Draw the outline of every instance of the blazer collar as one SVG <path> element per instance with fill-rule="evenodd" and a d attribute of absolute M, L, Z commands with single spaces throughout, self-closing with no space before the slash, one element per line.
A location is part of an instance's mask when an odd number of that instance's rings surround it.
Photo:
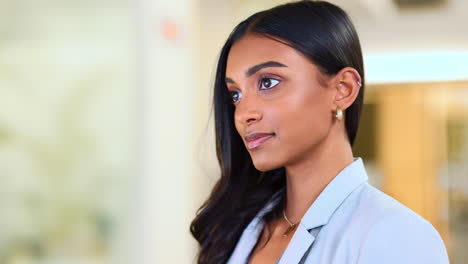
<path fill-rule="evenodd" d="M 354 190 L 363 183 L 367 181 L 368 177 L 361 157 L 353 158 L 353 162 L 346 167 L 336 175 L 334 179 L 329 183 L 305 213 L 285 251 L 284 251 L 279 264 L 294 263 L 299 263 L 307 251 L 314 241 L 319 230 L 317 228 L 327 224 L 335 211 Z"/>
<path fill-rule="evenodd" d="M 346 167 L 336 175 L 334 179 L 326 186 L 306 212 L 301 221 L 301 223 L 305 228 L 309 230 L 316 227 L 324 225 L 328 222 L 335 211 L 352 191 L 364 182 L 368 181 L 368 177 L 361 157 L 354 157 L 353 162 Z M 255 218 L 261 218 L 275 206 L 280 199 L 280 194 L 284 192 L 285 188 L 283 188 L 275 193 L 270 200 L 256 216 Z"/>
<path fill-rule="evenodd" d="M 355 189 L 360 185 L 368 180 L 368 177 L 361 157 L 354 157 L 352 163 L 350 164 L 337 174 L 333 180 L 326 186 L 306 212 L 301 221 L 301 222 L 307 230 L 327 224 L 335 211 L 344 201 L 350 194 Z"/>
<path fill-rule="evenodd" d="M 354 190 L 360 185 L 368 179 L 361 157 L 355 157 L 351 163 L 335 176 L 335 177 L 324 189 L 306 212 L 298 226 L 292 238 L 282 256 L 279 264 L 292 263 L 298 263 L 312 244 L 315 239 L 316 233 L 312 229 L 327 224 L 335 211 L 349 195 Z M 244 231 L 228 263 L 244 263 L 256 243 L 264 224 L 261 218 L 275 206 L 280 199 L 285 188 L 282 189 L 275 193 L 267 204 L 257 214 Z"/>

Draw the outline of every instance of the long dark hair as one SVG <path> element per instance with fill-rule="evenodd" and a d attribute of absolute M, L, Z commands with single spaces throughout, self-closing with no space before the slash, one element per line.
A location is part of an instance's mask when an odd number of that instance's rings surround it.
<path fill-rule="evenodd" d="M 190 231 L 199 244 L 198 263 L 225 263 L 232 253 L 244 229 L 271 197 L 275 193 L 283 190 L 281 201 L 268 213 L 263 218 L 266 222 L 278 218 L 285 204 L 284 188 L 286 184 L 284 168 L 278 168 L 270 171 L 262 172 L 256 169 L 244 144 L 234 125 L 234 105 L 225 83 L 225 76 L 227 59 L 231 46 L 247 33 L 251 32 L 275 39 L 299 51 L 320 69 L 322 74 L 331 76 L 348 66 L 357 70 L 361 77 L 362 86 L 355 101 L 345 112 L 345 125 L 349 142 L 352 147 L 357 133 L 363 101 L 364 85 L 364 69 L 361 48 L 355 28 L 345 11 L 330 3 L 323 1 L 300 1 L 280 5 L 254 14 L 236 26 L 229 36 L 220 53 L 214 85 L 214 109 L 217 158 L 221 169 L 221 176 L 215 185 L 209 197 L 200 208 L 190 226 Z"/>

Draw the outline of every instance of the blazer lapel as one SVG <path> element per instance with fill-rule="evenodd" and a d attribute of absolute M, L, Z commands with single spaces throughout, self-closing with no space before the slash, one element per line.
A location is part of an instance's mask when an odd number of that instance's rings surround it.
<path fill-rule="evenodd" d="M 303 257 L 314 241 L 315 237 L 310 233 L 308 231 L 305 226 L 300 223 L 297 228 L 292 238 L 282 256 L 281 256 L 279 264 L 295 263 L 299 263 Z"/>
<path fill-rule="evenodd" d="M 289 243 L 280 260 L 279 264 L 294 263 L 299 263 L 312 245 L 316 238 L 320 229 L 327 224 L 336 210 L 350 194 L 354 190 L 363 183 L 367 181 L 368 177 L 361 158 L 355 156 L 354 162 L 342 170 L 338 174 L 325 188 L 319 195 L 306 212 L 296 230 L 293 237 Z"/>
<path fill-rule="evenodd" d="M 257 214 L 254 218 L 249 224 L 243 232 L 236 246 L 227 263 L 230 264 L 247 263 L 250 253 L 254 247 L 257 242 L 259 236 L 262 231 L 265 224 L 262 219 L 263 215 L 270 211 L 273 207 L 278 201 L 281 197 L 280 195 L 284 188 L 275 193 L 272 197 L 267 203 Z"/>
<path fill-rule="evenodd" d="M 249 254 L 257 242 L 259 235 L 263 228 L 264 224 L 256 217 L 248 226 L 243 232 L 239 241 L 227 263 L 230 264 L 247 263 Z"/>

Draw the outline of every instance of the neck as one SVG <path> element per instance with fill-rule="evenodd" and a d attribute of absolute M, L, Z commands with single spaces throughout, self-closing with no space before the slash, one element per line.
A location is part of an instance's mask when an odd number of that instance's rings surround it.
<path fill-rule="evenodd" d="M 347 166 L 353 162 L 353 156 L 351 147 L 346 137 L 346 133 L 335 133 L 331 132 L 328 136 L 321 141 L 316 147 L 304 156 L 301 160 L 287 166 L 285 166 L 286 172 L 286 199 L 287 197 L 285 211 L 288 219 L 295 223 L 301 219 L 308 209 L 327 185 L 332 181 L 337 174 Z M 345 135 L 344 137 L 339 135 Z"/>

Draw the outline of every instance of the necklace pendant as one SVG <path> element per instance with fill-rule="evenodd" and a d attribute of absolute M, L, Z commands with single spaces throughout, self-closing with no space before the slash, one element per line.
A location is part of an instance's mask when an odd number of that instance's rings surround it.
<path fill-rule="evenodd" d="M 286 236 L 293 231 L 296 226 L 296 224 L 294 224 L 289 227 L 288 228 L 284 233 L 283 236 Z"/>

